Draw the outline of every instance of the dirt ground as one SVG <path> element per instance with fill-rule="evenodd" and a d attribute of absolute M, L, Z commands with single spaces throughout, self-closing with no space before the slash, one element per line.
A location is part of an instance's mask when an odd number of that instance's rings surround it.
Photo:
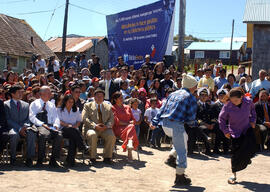
<path fill-rule="evenodd" d="M 56 191 L 65 192 L 112 191 L 122 192 L 121 191 L 129 192 L 134 191 L 138 192 L 142 191 L 146 192 L 151 191 L 159 192 L 172 191 L 183 191 L 200 192 L 204 191 L 211 192 L 241 192 L 247 191 L 270 192 L 270 152 L 259 153 L 252 161 L 252 164 L 245 170 L 238 174 L 238 179 L 239 183 L 235 185 L 227 185 L 227 179 L 230 175 L 230 160 L 229 156 L 212 157 L 208 157 L 201 154 L 195 154 L 192 158 L 188 158 L 188 165 L 187 174 L 192 180 L 192 185 L 187 187 L 177 188 L 173 187 L 173 183 L 175 178 L 175 170 L 167 166 L 163 163 L 167 158 L 169 147 L 163 145 L 164 149 L 160 150 L 143 147 L 143 151 L 140 154 L 140 161 L 138 161 L 136 152 L 134 152 L 134 162 L 128 164 L 125 154 L 119 149 L 114 164 L 110 166 L 103 164 L 101 157 L 95 166 L 84 165 L 79 158 L 77 166 L 71 169 L 59 168 L 54 169 L 50 168 L 46 165 L 42 168 L 26 168 L 23 164 L 13 167 L 1 164 L 0 167 L 0 192 L 52 192 Z M 103 151 L 99 149 L 100 154 Z"/>

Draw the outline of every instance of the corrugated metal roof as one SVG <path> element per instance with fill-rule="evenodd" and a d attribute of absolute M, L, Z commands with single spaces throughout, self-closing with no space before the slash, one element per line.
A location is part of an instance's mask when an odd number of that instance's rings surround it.
<path fill-rule="evenodd" d="M 185 49 L 192 50 L 230 50 L 230 42 L 193 42 L 190 46 Z M 232 49 L 233 50 L 238 50 L 242 47 L 243 43 L 244 42 L 233 42 Z"/>
<path fill-rule="evenodd" d="M 270 24 L 270 0 L 247 0 L 246 5 L 245 12 L 243 20 L 244 23 L 263 24 Z"/>
<path fill-rule="evenodd" d="M 104 36 L 99 36 L 97 37 L 71 37 L 66 39 L 66 48 L 67 52 L 76 52 L 80 53 L 84 52 L 89 49 L 93 46 L 92 39 L 99 39 L 99 41 L 105 38 Z M 46 40 L 46 44 L 53 52 L 57 53 L 58 52 L 62 52 L 62 38 L 60 37 L 58 38 L 52 38 L 47 41 Z"/>

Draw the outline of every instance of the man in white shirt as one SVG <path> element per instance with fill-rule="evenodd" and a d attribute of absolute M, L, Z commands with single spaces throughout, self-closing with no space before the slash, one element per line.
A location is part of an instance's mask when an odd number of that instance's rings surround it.
<path fill-rule="evenodd" d="M 61 133 L 59 130 L 60 126 L 60 122 L 55 105 L 51 102 L 50 103 L 51 96 L 51 92 L 50 87 L 46 86 L 42 86 L 40 90 L 40 99 L 38 99 L 31 103 L 30 107 L 29 116 L 30 120 L 38 129 L 39 134 L 38 151 L 38 158 L 37 165 L 42 165 L 45 155 L 46 140 L 51 139 L 53 140 L 52 145 L 52 156 L 51 156 L 49 165 L 53 167 L 57 167 L 58 165 L 56 161 L 56 159 L 60 157 L 60 153 L 62 137 Z"/>
<path fill-rule="evenodd" d="M 261 89 L 265 89 L 269 94 L 270 86 L 270 81 L 269 81 L 265 79 L 267 75 L 267 72 L 264 70 L 260 70 L 259 73 L 259 79 L 253 81 L 251 85 L 250 92 L 253 98 L 256 96 Z"/>
<path fill-rule="evenodd" d="M 41 55 L 39 55 L 38 54 L 37 59 L 35 63 L 36 72 L 38 72 L 40 68 L 44 68 L 45 71 L 46 67 L 46 63 L 44 59 L 41 59 Z"/>

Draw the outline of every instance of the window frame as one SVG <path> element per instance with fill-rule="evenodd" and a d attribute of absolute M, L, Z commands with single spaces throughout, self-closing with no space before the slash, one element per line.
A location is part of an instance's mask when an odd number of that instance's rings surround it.
<path fill-rule="evenodd" d="M 205 51 L 195 51 L 195 53 L 194 58 L 197 59 L 204 59 L 205 57 Z"/>

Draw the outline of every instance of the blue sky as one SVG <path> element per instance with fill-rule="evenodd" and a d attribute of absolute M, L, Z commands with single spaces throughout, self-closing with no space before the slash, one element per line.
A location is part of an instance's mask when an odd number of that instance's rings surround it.
<path fill-rule="evenodd" d="M 231 35 L 232 19 L 235 19 L 235 37 L 246 36 L 246 24 L 242 23 L 246 0 L 187 0 L 186 33 L 200 38 L 218 40 L 224 37 L 228 37 Z M 68 27 L 68 34 L 76 34 L 86 36 L 99 36 L 107 34 L 106 23 L 106 19 L 105 15 L 111 14 L 138 7 L 158 1 L 156 0 L 70 0 Z M 51 37 L 62 36 L 64 11 L 65 7 L 65 0 L 0 0 L 0 13 L 6 14 L 18 18 L 25 19 L 40 36 L 42 39 L 46 40 Z M 175 34 L 178 34 L 178 22 L 179 0 L 176 0 L 176 17 Z M 31 14 L 22 14 L 25 13 L 43 11 L 53 10 L 57 7 L 52 18 L 53 11 Z M 74 6 L 82 7 L 90 10 L 82 9 Z M 90 11 L 91 10 L 96 11 L 97 13 Z"/>

